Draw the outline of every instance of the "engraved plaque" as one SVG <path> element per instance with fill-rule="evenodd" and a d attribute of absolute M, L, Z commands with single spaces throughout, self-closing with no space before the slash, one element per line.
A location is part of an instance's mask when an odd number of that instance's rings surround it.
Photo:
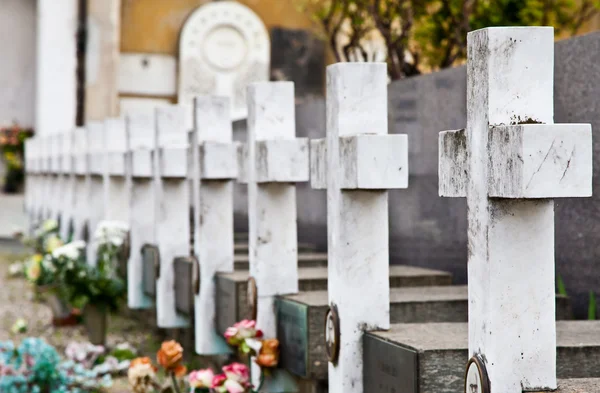
<path fill-rule="evenodd" d="M 286 301 L 285 299 L 277 299 L 276 303 L 277 321 L 277 336 L 281 344 L 280 363 L 282 367 L 299 376 L 303 377 L 307 377 L 308 359 L 308 354 L 309 350 L 308 345 L 308 306 L 295 302 Z"/>
<path fill-rule="evenodd" d="M 128 231 L 121 246 L 118 256 L 118 273 L 121 278 L 126 279 L 128 270 L 128 262 L 130 255 L 130 243 L 131 241 L 130 236 L 130 232 Z"/>
<path fill-rule="evenodd" d="M 175 306 L 177 311 L 188 316 L 193 314 L 194 297 L 195 293 L 194 288 L 195 284 L 194 275 L 195 270 L 194 265 L 196 262 L 194 257 L 179 257 L 174 259 L 174 278 Z"/>
<path fill-rule="evenodd" d="M 235 281 L 222 277 L 217 276 L 216 316 L 217 327 L 217 331 L 219 334 L 223 334 L 227 328 L 231 326 L 240 320 L 239 310 L 237 298 L 237 286 Z"/>
<path fill-rule="evenodd" d="M 465 393 L 490 393 L 490 388 L 488 375 L 482 358 L 480 355 L 476 355 L 470 359 L 467 365 L 465 376 L 465 384 L 464 388 Z"/>
<path fill-rule="evenodd" d="M 371 393 L 418 393 L 418 386 L 417 353 L 414 351 L 365 333 L 363 340 L 364 347 L 363 349 L 364 371 L 364 391 Z"/>
<path fill-rule="evenodd" d="M 143 292 L 148 296 L 154 299 L 156 295 L 156 280 L 158 279 L 160 272 L 160 256 L 158 246 L 147 244 L 143 246 L 141 251 L 142 255 L 142 264 L 143 268 L 142 277 L 142 282 Z"/>

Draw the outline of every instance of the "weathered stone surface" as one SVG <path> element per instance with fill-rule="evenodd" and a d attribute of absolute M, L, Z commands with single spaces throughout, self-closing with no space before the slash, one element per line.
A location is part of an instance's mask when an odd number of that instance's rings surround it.
<path fill-rule="evenodd" d="M 365 337 L 364 341 L 379 340 L 388 343 L 391 351 L 412 351 L 417 353 L 418 393 L 455 393 L 463 390 L 465 368 L 468 360 L 468 331 L 466 323 L 431 323 L 427 324 L 394 324 L 388 332 L 370 332 Z M 557 373 L 559 378 L 600 378 L 600 321 L 560 321 L 556 323 L 557 333 Z M 365 386 L 365 391 L 369 391 L 369 386 Z M 367 363 L 373 360 L 365 359 Z"/>
<path fill-rule="evenodd" d="M 581 379 L 567 379 L 558 381 L 558 388 L 557 393 L 600 393 L 600 379 L 583 378 Z"/>
<path fill-rule="evenodd" d="M 313 291 L 280 297 L 277 301 L 278 317 L 278 334 L 281 344 L 281 364 L 290 371 L 302 377 L 321 379 L 327 379 L 327 361 L 324 345 L 325 341 L 323 324 L 329 307 L 327 291 Z M 468 313 L 467 286 L 422 286 L 392 288 L 390 292 L 390 323 L 467 322 Z M 569 299 L 563 296 L 556 295 L 557 320 L 572 319 L 572 314 Z"/>
<path fill-rule="evenodd" d="M 313 252 L 305 253 L 298 253 L 298 268 L 319 267 L 323 267 L 327 266 L 327 253 L 311 253 Z M 249 257 L 246 251 L 245 253 L 241 254 L 235 254 L 234 260 L 235 270 L 249 270 Z"/>
<path fill-rule="evenodd" d="M 247 255 L 249 251 L 249 244 L 246 242 L 236 242 L 234 245 L 234 250 L 236 255 Z M 315 252 L 316 246 L 312 244 L 308 243 L 299 243 L 297 248 L 299 253 L 303 252 Z M 299 256 L 299 260 L 301 256 L 300 253 Z"/>
<path fill-rule="evenodd" d="M 227 274 L 220 274 L 216 275 L 217 289 L 217 332 L 224 332 L 226 328 L 243 319 L 248 317 L 249 311 L 247 300 L 247 281 L 249 277 L 248 271 L 238 271 Z M 407 266 L 390 266 L 390 287 L 412 286 L 450 285 L 452 276 L 444 272 Z M 322 291 L 327 289 L 327 267 L 314 267 L 312 268 L 303 268 L 298 270 L 299 278 L 298 286 L 300 291 Z"/>

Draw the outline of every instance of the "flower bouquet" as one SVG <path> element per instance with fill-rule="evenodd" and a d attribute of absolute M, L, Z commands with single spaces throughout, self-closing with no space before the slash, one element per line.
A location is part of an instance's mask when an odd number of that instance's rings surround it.
<path fill-rule="evenodd" d="M 183 349 L 180 344 L 175 341 L 164 341 L 157 353 L 157 362 L 162 368 L 166 377 L 164 381 L 159 380 L 158 369 L 148 357 L 136 358 L 131 363 L 128 372 L 128 379 L 130 387 L 134 393 L 167 392 L 172 392 L 181 393 L 183 382 L 181 378 L 186 374 L 187 369 L 183 364 Z"/>

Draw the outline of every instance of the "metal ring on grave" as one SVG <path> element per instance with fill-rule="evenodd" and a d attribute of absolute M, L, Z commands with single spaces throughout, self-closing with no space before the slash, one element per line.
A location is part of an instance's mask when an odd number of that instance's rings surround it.
<path fill-rule="evenodd" d="M 336 305 L 332 303 L 326 315 L 325 322 L 325 345 L 328 357 L 329 362 L 336 364 L 339 357 L 340 345 L 340 322 L 338 310 Z"/>
<path fill-rule="evenodd" d="M 196 296 L 200 293 L 200 289 L 201 277 L 199 259 L 194 256 L 191 257 L 192 262 L 193 288 L 193 292 Z"/>
<path fill-rule="evenodd" d="M 479 353 L 470 359 L 467 365 L 465 375 L 465 383 L 464 388 L 465 393 L 490 393 L 490 386 L 488 374 L 483 359 Z"/>
<path fill-rule="evenodd" d="M 247 301 L 249 312 L 248 318 L 251 320 L 256 320 L 257 316 L 257 312 L 258 306 L 257 307 L 258 297 L 256 281 L 253 277 L 249 277 L 247 284 Z"/>

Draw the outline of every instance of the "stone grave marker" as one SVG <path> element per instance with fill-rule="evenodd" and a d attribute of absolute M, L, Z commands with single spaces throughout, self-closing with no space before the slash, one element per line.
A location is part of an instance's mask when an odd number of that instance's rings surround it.
<path fill-rule="evenodd" d="M 106 202 L 107 197 L 105 157 L 106 145 L 106 137 L 105 128 L 103 123 L 94 121 L 88 123 L 86 127 L 88 148 L 89 170 L 89 192 L 86 204 L 88 211 L 88 220 L 87 224 L 88 236 L 88 243 L 92 242 L 94 233 L 99 222 L 104 219 Z M 95 266 L 97 262 L 97 255 L 96 248 L 88 245 L 87 250 L 87 260 L 89 264 Z"/>
<path fill-rule="evenodd" d="M 49 187 L 49 194 L 47 195 L 48 205 L 48 218 L 56 220 L 60 223 L 60 208 L 63 195 L 62 191 L 64 187 L 61 164 L 62 164 L 62 142 L 63 134 L 61 133 L 50 134 L 48 138 L 49 150 L 49 167 L 48 176 L 50 184 Z"/>
<path fill-rule="evenodd" d="M 407 135 L 387 135 L 387 69 L 384 63 L 353 63 L 330 65 L 327 70 L 327 137 L 320 149 L 327 158 L 313 169 L 325 176 L 314 180 L 314 185 L 327 187 L 328 235 L 328 291 L 330 308 L 327 319 L 329 333 L 325 345 L 328 350 L 329 364 L 329 392 L 334 393 L 363 393 L 362 335 L 365 330 L 388 330 L 390 323 L 390 305 L 388 225 L 388 189 L 407 188 L 408 182 Z"/>
<path fill-rule="evenodd" d="M 154 207 L 155 211 L 154 216 L 155 244 L 160 252 L 156 292 L 157 323 L 160 328 L 174 328 L 185 327 L 189 325 L 189 319 L 177 312 L 175 305 L 175 280 L 173 262 L 176 257 L 183 255 L 189 255 L 190 234 L 189 221 L 189 194 L 190 190 L 187 178 L 188 164 L 188 139 L 186 125 L 186 106 L 174 106 L 157 107 L 155 115 L 156 122 L 153 155 L 153 181 L 155 192 Z"/>
<path fill-rule="evenodd" d="M 248 85 L 248 158 L 247 162 L 248 192 L 249 246 L 250 265 L 249 300 L 252 306 L 252 314 L 256 313 L 257 326 L 268 337 L 276 337 L 276 313 L 274 302 L 277 295 L 297 293 L 299 286 L 297 232 L 296 186 L 292 183 L 309 181 L 309 155 L 308 138 L 296 138 L 295 119 L 294 86 L 293 82 L 258 82 Z M 260 375 L 258 367 L 253 365 L 253 376 Z"/>
<path fill-rule="evenodd" d="M 196 350 L 198 354 L 209 355 L 230 352 L 221 334 L 217 333 L 215 325 L 216 307 L 216 297 L 215 275 L 220 272 L 231 272 L 234 268 L 233 181 L 237 176 L 237 147 L 232 141 L 231 106 L 229 98 L 212 96 L 196 96 L 194 100 L 194 126 L 191 133 L 192 183 L 192 196 L 194 208 L 194 253 L 200 261 L 199 272 L 199 287 L 195 297 L 195 336 Z"/>
<path fill-rule="evenodd" d="M 66 241 L 73 236 L 74 224 L 73 220 L 74 214 L 74 198 L 75 184 L 73 150 L 73 146 L 74 132 L 71 130 L 62 134 L 61 161 L 61 166 L 62 182 L 63 186 L 59 192 L 61 196 L 59 202 L 60 218 L 60 234 L 62 239 Z"/>
<path fill-rule="evenodd" d="M 40 137 L 41 148 L 40 153 L 40 171 L 41 179 L 40 212 L 41 218 L 44 220 L 50 218 L 51 201 L 48 196 L 51 195 L 52 190 L 51 159 L 51 152 L 53 135 L 46 135 Z"/>
<path fill-rule="evenodd" d="M 122 221 L 129 224 L 130 218 L 130 208 L 129 204 L 130 198 L 131 182 L 130 169 L 127 161 L 128 143 L 126 132 L 126 123 L 124 118 L 110 118 L 105 120 L 104 126 L 106 137 L 106 148 L 105 153 L 106 167 L 107 195 L 105 209 L 105 219 L 113 221 Z"/>
<path fill-rule="evenodd" d="M 25 140 L 25 155 L 27 175 L 26 178 L 26 191 L 25 206 L 27 210 L 29 219 L 30 230 L 33 230 L 40 218 L 40 206 L 41 202 L 40 197 L 40 192 L 42 181 L 40 173 L 40 151 L 41 147 L 40 142 L 40 137 L 33 137 Z"/>
<path fill-rule="evenodd" d="M 234 1 L 223 1 L 205 4 L 192 13 L 185 23 L 180 37 L 179 64 L 179 79 L 178 100 L 179 104 L 192 106 L 193 98 L 198 95 L 213 95 L 229 97 L 231 101 L 231 120 L 239 120 L 247 117 L 246 96 L 246 86 L 253 82 L 269 80 L 270 46 L 268 31 L 259 17 L 247 7 Z"/>
<path fill-rule="evenodd" d="M 554 241 L 554 204 L 551 198 L 591 196 L 592 164 L 591 126 L 581 124 L 553 125 L 553 28 L 491 28 L 468 33 L 468 117 L 467 130 L 441 132 L 439 144 L 440 196 L 467 196 L 469 208 L 469 324 L 452 324 L 430 325 L 393 325 L 391 331 L 366 334 L 364 358 L 368 365 L 364 381 L 366 390 L 376 392 L 400 386 L 407 392 L 489 392 L 490 385 L 495 391 L 513 393 L 556 390 L 558 374 L 562 378 L 599 377 L 598 367 L 580 357 L 594 357 L 600 350 L 597 322 L 555 322 Z"/>
<path fill-rule="evenodd" d="M 154 115 L 146 112 L 132 113 L 126 116 L 126 132 L 129 150 L 127 156 L 128 165 L 131 169 L 131 185 L 129 206 L 130 210 L 129 222 L 130 228 L 130 252 L 127 275 L 128 286 L 128 307 L 134 309 L 148 309 L 152 307 L 154 298 L 147 295 L 144 290 L 144 259 L 154 261 L 152 256 L 144 258 L 147 253 L 143 251 L 144 246 L 155 244 L 154 221 L 154 188 L 152 182 L 153 175 L 152 152 L 154 141 Z"/>
<path fill-rule="evenodd" d="M 75 129 L 73 137 L 73 152 L 74 178 L 74 190 L 73 239 L 88 241 L 89 230 L 88 229 L 89 223 L 90 173 L 88 150 L 88 132 L 83 128 L 79 127 Z"/>

